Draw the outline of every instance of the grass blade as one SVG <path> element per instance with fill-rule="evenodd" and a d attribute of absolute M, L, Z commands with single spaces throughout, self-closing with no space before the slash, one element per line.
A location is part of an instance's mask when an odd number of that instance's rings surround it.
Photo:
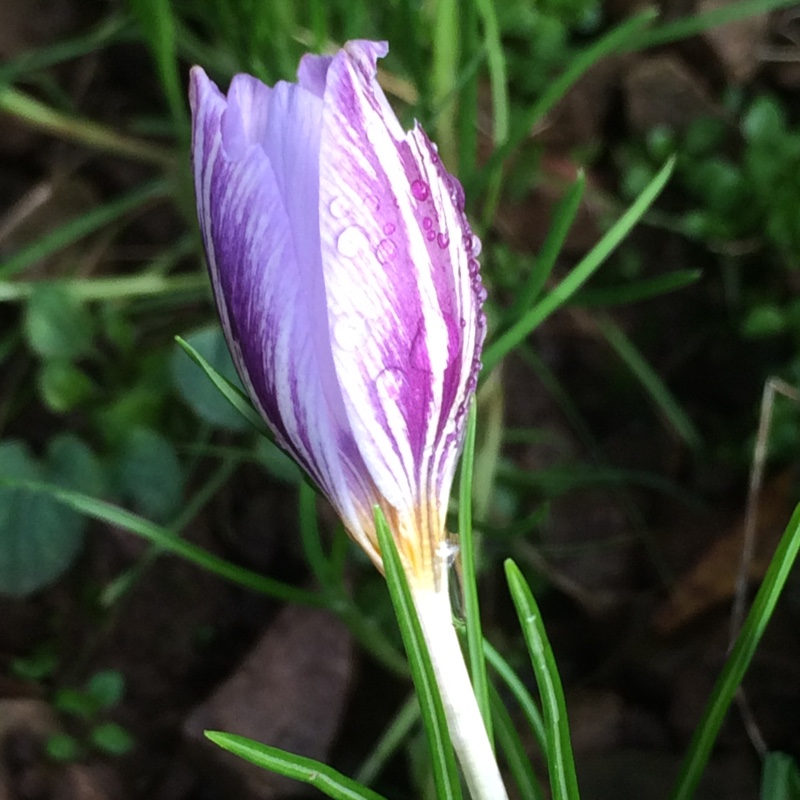
<path fill-rule="evenodd" d="M 526 338 L 540 323 L 561 306 L 584 284 L 638 222 L 665 186 L 674 166 L 674 158 L 671 158 L 654 177 L 634 202 L 597 244 L 555 288 L 485 349 L 482 358 L 485 373 L 489 371 L 509 352 Z"/>
<path fill-rule="evenodd" d="M 21 54 L 0 68 L 0 84 L 10 83 L 20 76 L 95 52 L 123 37 L 129 27 L 126 20 L 120 15 L 113 14 L 104 19 L 91 31 L 76 38 L 60 41 L 51 46 L 29 50 Z"/>
<path fill-rule="evenodd" d="M 728 3 L 701 13 L 694 14 L 656 27 L 622 45 L 620 52 L 630 52 L 657 46 L 696 35 L 712 28 L 761 14 L 796 5 L 796 0 L 743 0 L 739 2 Z"/>
<path fill-rule="evenodd" d="M 274 442 L 274 436 L 245 394 L 230 381 L 215 370 L 201 354 L 180 336 L 176 336 L 175 340 L 179 345 L 205 373 L 214 385 L 239 413 L 262 435 Z"/>
<path fill-rule="evenodd" d="M 322 595 L 303 590 L 282 582 L 265 577 L 220 558 L 174 534 L 170 531 L 120 507 L 78 492 L 64 489 L 53 485 L 34 482 L 3 480 L 0 484 L 22 488 L 29 491 L 43 493 L 92 518 L 135 534 L 164 550 L 180 557 L 210 572 L 246 588 L 283 600 L 314 606 L 325 605 L 325 600 Z"/>
<path fill-rule="evenodd" d="M 499 745 L 501 750 L 505 756 L 508 767 L 519 789 L 520 797 L 532 800 L 544 800 L 544 794 L 533 770 L 532 765 L 519 736 L 497 690 L 491 686 L 492 708 Z"/>
<path fill-rule="evenodd" d="M 282 750 L 255 742 L 242 736 L 216 731 L 205 731 L 206 737 L 220 747 L 260 767 L 302 782 L 312 786 L 335 800 L 385 800 L 382 796 L 351 779 L 324 763 L 309 758 L 288 753 Z"/>
<path fill-rule="evenodd" d="M 6 279 L 48 256 L 154 200 L 166 197 L 171 189 L 166 180 L 157 180 L 70 221 L 38 239 L 0 264 L 0 279 Z"/>
<path fill-rule="evenodd" d="M 408 656 L 410 668 L 430 749 L 434 780 L 438 800 L 458 799 L 462 797 L 459 776 L 441 698 L 412 597 L 394 540 L 382 512 L 376 506 L 375 523 L 388 587 L 403 641 Z"/>
<path fill-rule="evenodd" d="M 596 63 L 606 56 L 619 51 L 625 44 L 629 44 L 640 30 L 651 23 L 656 17 L 656 11 L 647 10 L 632 17 L 616 27 L 602 38 L 571 58 L 569 65 L 550 85 L 548 89 L 528 111 L 518 123 L 513 126 L 505 143 L 494 151 L 482 170 L 478 173 L 474 182 L 467 189 L 467 197 L 478 193 L 486 187 L 495 171 L 500 169 L 519 145 L 529 137 L 531 132 L 542 117 L 550 111 L 580 77 Z M 482 216 L 487 219 L 487 213 Z"/>
<path fill-rule="evenodd" d="M 483 639 L 480 616 L 475 557 L 475 547 L 472 524 L 472 480 L 475 451 L 476 421 L 476 405 L 473 399 L 468 416 L 466 436 L 461 464 L 461 471 L 459 489 L 459 530 L 465 617 L 467 642 L 471 681 L 490 741 L 492 741 L 492 717 L 489 699 L 489 687 L 483 650 Z"/>
<path fill-rule="evenodd" d="M 658 373 L 649 364 L 622 330 L 607 315 L 601 315 L 596 319 L 600 329 L 607 341 L 644 388 L 651 399 L 667 420 L 675 432 L 695 451 L 702 449 L 702 441 L 699 433 L 689 417 L 682 408 Z"/>
<path fill-rule="evenodd" d="M 119 134 L 115 130 L 84 119 L 64 114 L 9 86 L 0 86 L 0 110 L 9 114 L 36 128 L 59 137 L 70 140 L 91 148 L 165 167 L 173 167 L 176 158 L 175 154 L 159 145 Z"/>
<path fill-rule="evenodd" d="M 131 5 L 145 34 L 145 38 L 155 60 L 157 69 L 171 113 L 176 132 L 180 137 L 188 137 L 189 129 L 186 94 L 178 67 L 175 20 L 169 0 L 129 0 Z"/>
<path fill-rule="evenodd" d="M 544 722 L 539 708 L 523 682 L 508 663 L 493 646 L 484 640 L 483 646 L 486 659 L 515 698 L 527 720 L 535 736 L 543 754 L 547 753 L 547 745 Z"/>
<path fill-rule="evenodd" d="M 644 279 L 621 285 L 581 291 L 573 299 L 574 304 L 586 307 L 597 306 L 607 307 L 613 305 L 627 304 L 650 299 L 684 288 L 696 282 L 702 275 L 701 270 L 677 270 L 667 274 Z"/>
<path fill-rule="evenodd" d="M 762 769 L 762 776 L 760 796 L 760 800 L 800 800 L 800 770 L 792 757 L 784 753 L 776 752 L 766 753 Z"/>
<path fill-rule="evenodd" d="M 552 652 L 535 599 L 516 564 L 509 558 L 505 563 L 507 580 L 531 659 L 543 707 L 547 745 L 547 759 L 553 800 L 578 800 L 579 794 L 570 737 L 569 724 L 561 682 Z"/>
<path fill-rule="evenodd" d="M 517 300 L 509 313 L 510 319 L 517 319 L 531 306 L 541 293 L 555 265 L 558 256 L 575 219 L 585 188 L 585 176 L 582 172 L 578 178 L 569 188 L 554 210 L 553 221 L 549 228 L 545 241 L 526 282 L 522 288 Z"/>
<path fill-rule="evenodd" d="M 371 783 L 382 770 L 388 761 L 400 747 L 420 718 L 419 704 L 416 695 L 412 694 L 403 704 L 376 744 L 372 751 L 362 764 L 356 773 L 355 778 L 358 782 L 367 785 Z"/>
<path fill-rule="evenodd" d="M 674 790 L 671 796 L 673 800 L 689 800 L 694 794 L 725 716 L 765 630 L 800 550 L 800 505 L 794 512 L 776 550 L 760 588 L 717 682 L 703 716 L 696 729 Z"/>

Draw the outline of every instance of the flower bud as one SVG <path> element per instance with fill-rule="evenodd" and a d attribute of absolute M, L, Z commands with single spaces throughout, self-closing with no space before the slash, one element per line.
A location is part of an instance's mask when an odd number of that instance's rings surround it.
<path fill-rule="evenodd" d="M 297 460 L 332 502 L 349 532 L 380 569 L 381 561 L 373 520 L 374 505 L 380 505 L 392 529 L 410 581 L 422 586 L 437 581 L 448 498 L 463 437 L 466 412 L 476 385 L 485 326 L 477 258 L 480 246 L 466 219 L 462 186 L 444 169 L 436 150 L 419 125 L 404 131 L 377 82 L 377 60 L 388 52 L 387 44 L 354 40 L 333 56 L 304 56 L 295 83 L 279 82 L 272 88 L 247 75 L 235 76 L 225 97 L 198 66 L 192 70 L 190 95 L 193 119 L 193 166 L 199 220 L 220 319 L 242 382 L 281 446 Z"/>

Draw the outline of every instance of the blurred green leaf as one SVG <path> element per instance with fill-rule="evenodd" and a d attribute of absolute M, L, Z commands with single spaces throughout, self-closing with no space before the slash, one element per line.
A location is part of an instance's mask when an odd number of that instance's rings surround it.
<path fill-rule="evenodd" d="M 95 385 L 85 372 L 69 361 L 58 359 L 45 362 L 41 367 L 38 376 L 38 386 L 42 401 L 52 411 L 58 414 L 63 414 L 72 410 L 91 397 L 95 389 Z"/>
<path fill-rule="evenodd" d="M 32 350 L 44 359 L 77 359 L 91 351 L 94 332 L 94 324 L 88 309 L 73 294 L 54 283 L 46 283 L 36 290 L 27 302 L 24 324 L 24 329 L 27 341 Z"/>
<path fill-rule="evenodd" d="M 63 714 L 86 720 L 91 719 L 99 711 L 99 706 L 96 700 L 84 691 L 70 687 L 61 689 L 54 694 L 53 703 L 54 708 Z"/>
<path fill-rule="evenodd" d="M 771 337 L 781 333 L 786 329 L 787 319 L 785 311 L 775 303 L 765 303 L 751 307 L 747 312 L 742 325 L 742 336 L 754 339 Z"/>
<path fill-rule="evenodd" d="M 69 762 L 76 761 L 82 756 L 82 748 L 76 739 L 68 734 L 59 733 L 51 736 L 47 739 L 46 746 L 47 755 L 52 759 L 59 762 Z"/>
<path fill-rule="evenodd" d="M 294 460 L 280 449 L 277 445 L 265 437 L 258 437 L 256 445 L 256 457 L 271 476 L 287 484 L 295 485 L 301 482 L 303 478 L 303 473 Z"/>
<path fill-rule="evenodd" d="M 113 756 L 121 756 L 131 751 L 135 745 L 135 741 L 129 732 L 119 725 L 112 722 L 104 722 L 92 728 L 89 735 L 90 742 L 97 750 Z"/>
<path fill-rule="evenodd" d="M 139 427 L 130 431 L 124 443 L 116 465 L 117 488 L 125 498 L 131 500 L 137 510 L 147 517 L 159 521 L 164 521 L 178 511 L 182 500 L 183 486 L 182 467 L 171 442 L 159 433 L 149 428 Z"/>
<path fill-rule="evenodd" d="M 25 489 L 0 485 L 0 592 L 16 596 L 26 596 L 52 583 L 72 564 L 82 545 L 85 523 L 81 516 L 50 498 L 38 496 Z M 55 441 L 50 452 L 50 464 L 43 465 L 38 462 L 23 443 L 14 441 L 0 442 L 0 480 L 6 479 L 28 481 L 48 480 L 61 485 L 87 480 L 90 485 L 95 482 L 89 474 L 95 468 L 87 464 L 90 458 L 78 443 L 65 436 Z M 61 463 L 64 453 L 70 449 L 81 452 L 78 460 L 85 459 L 78 473 L 64 474 Z"/>
<path fill-rule="evenodd" d="M 752 144 L 771 146 L 785 135 L 785 122 L 783 110 L 773 98 L 763 95 L 754 100 L 743 118 L 741 127 L 743 135 L 748 142 Z"/>
<path fill-rule="evenodd" d="M 116 705 L 122 700 L 125 690 L 125 677 L 117 670 L 101 670 L 92 675 L 86 685 L 86 693 L 94 699 L 100 709 L 109 709 Z"/>

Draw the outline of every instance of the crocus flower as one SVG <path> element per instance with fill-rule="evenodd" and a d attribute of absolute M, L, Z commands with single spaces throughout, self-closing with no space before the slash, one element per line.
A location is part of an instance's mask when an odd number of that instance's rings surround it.
<path fill-rule="evenodd" d="M 335 506 L 350 533 L 380 569 L 382 564 L 373 517 L 375 505 L 380 506 L 397 542 L 440 689 L 453 741 L 474 799 L 501 800 L 506 795 L 452 625 L 447 586 L 445 516 L 469 403 L 475 390 L 485 326 L 477 258 L 480 246 L 466 220 L 462 187 L 445 169 L 421 127 L 403 130 L 377 82 L 377 59 L 388 52 L 387 44 L 353 40 L 332 57 L 307 55 L 300 63 L 297 84 L 281 82 L 270 88 L 248 75 L 236 75 L 225 97 L 199 67 L 192 70 L 193 162 L 199 220 L 221 322 L 243 384 L 282 447 L 298 461 Z"/>
<path fill-rule="evenodd" d="M 225 97 L 198 66 L 192 70 L 190 96 L 193 115 L 193 163 L 199 219 L 220 317 L 242 382 L 279 442 L 303 467 L 332 502 L 352 536 L 380 568 L 381 561 L 373 519 L 373 506 L 380 505 L 393 531 L 410 581 L 424 585 L 437 580 L 445 536 L 444 519 L 465 423 L 465 412 L 475 389 L 485 322 L 481 309 L 484 293 L 478 273 L 479 243 L 466 220 L 462 187 L 443 167 L 436 150 L 419 125 L 404 131 L 377 82 L 377 60 L 388 52 L 387 44 L 354 40 L 333 56 L 305 55 L 299 66 L 297 83 L 281 82 L 270 88 L 248 74 L 235 76 Z"/>

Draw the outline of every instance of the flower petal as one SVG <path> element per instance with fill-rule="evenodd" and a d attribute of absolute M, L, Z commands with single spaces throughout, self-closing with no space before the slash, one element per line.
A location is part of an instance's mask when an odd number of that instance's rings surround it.
<path fill-rule="evenodd" d="M 192 71 L 193 151 L 198 213 L 220 317 L 239 372 L 250 395 L 283 447 L 291 453 L 330 497 L 348 527 L 374 557 L 374 550 L 362 529 L 363 511 L 355 502 L 371 507 L 372 490 L 364 482 L 365 469 L 352 439 L 330 353 L 323 281 L 319 258 L 316 205 L 319 122 L 321 100 L 300 87 L 280 83 L 271 91 L 251 79 L 235 79 L 227 102 L 201 70 Z"/>
<path fill-rule="evenodd" d="M 432 145 L 418 126 L 407 135 L 400 126 L 375 78 L 377 57 L 386 53 L 385 46 L 351 41 L 328 66 L 320 150 L 319 223 L 334 360 L 351 428 L 376 485 L 391 504 L 404 512 L 434 501 L 444 510 L 462 437 L 466 401 L 475 386 L 480 346 L 483 338 L 482 291 L 472 253 L 475 243 L 463 210 L 463 195 L 457 182 L 445 172 Z"/>

